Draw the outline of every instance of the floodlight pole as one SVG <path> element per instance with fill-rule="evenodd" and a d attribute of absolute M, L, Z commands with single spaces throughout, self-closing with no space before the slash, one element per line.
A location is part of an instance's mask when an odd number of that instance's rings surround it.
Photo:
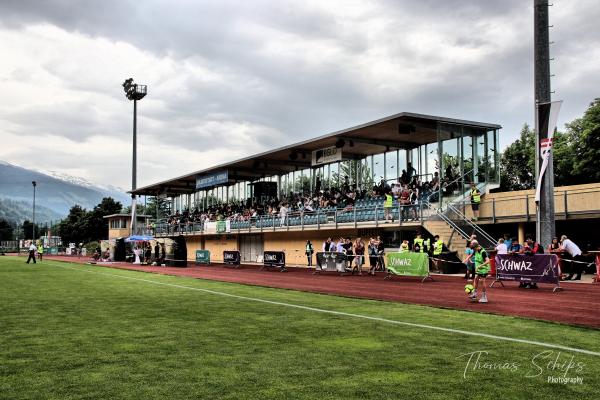
<path fill-rule="evenodd" d="M 137 188 L 136 182 L 137 172 L 137 101 L 135 98 L 133 101 L 133 138 L 132 171 L 132 191 Z M 135 198 L 135 194 L 132 194 L 132 198 Z"/>
<path fill-rule="evenodd" d="M 137 172 L 137 101 L 142 99 L 147 93 L 147 89 L 146 85 L 139 85 L 133 82 L 133 78 L 128 78 L 122 85 L 126 94 L 126 96 L 129 100 L 133 100 L 134 107 L 133 114 L 133 135 L 132 158 L 132 192 L 136 190 L 137 186 L 136 182 Z M 131 235 L 135 234 L 137 218 L 135 214 L 136 210 L 136 203 L 135 201 L 136 197 L 134 193 L 132 193 L 132 207 Z"/>
<path fill-rule="evenodd" d="M 33 203 L 32 230 L 32 242 L 35 241 L 35 212 L 36 192 L 36 188 L 37 184 L 36 181 L 32 181 L 33 191 Z"/>
<path fill-rule="evenodd" d="M 535 105 L 535 131 L 536 135 L 535 148 L 535 176 L 537 182 L 541 165 L 543 161 L 540 150 L 540 140 L 547 138 L 548 133 L 540 129 L 540 123 L 538 119 L 538 103 L 549 103 L 551 99 L 549 34 L 549 8 L 548 0 L 534 0 L 534 43 Z M 544 246 L 549 245 L 555 235 L 554 179 L 552 151 L 550 152 L 546 171 L 543 178 L 539 204 L 537 208 L 536 229 L 536 237 L 538 242 Z"/>

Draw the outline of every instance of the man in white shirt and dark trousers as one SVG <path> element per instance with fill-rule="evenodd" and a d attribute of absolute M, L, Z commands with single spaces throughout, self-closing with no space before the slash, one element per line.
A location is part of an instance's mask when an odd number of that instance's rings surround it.
<path fill-rule="evenodd" d="M 571 280 L 576 272 L 577 276 L 572 280 L 581 280 L 581 276 L 583 268 L 583 263 L 582 253 L 579 247 L 565 235 L 562 235 L 561 240 L 561 245 L 560 250 L 567 252 L 571 256 L 572 262 L 569 276 L 564 279 L 567 280 Z"/>
<path fill-rule="evenodd" d="M 35 253 L 37 249 L 37 248 L 33 242 L 32 242 L 30 246 L 29 247 L 29 255 L 27 260 L 26 263 L 30 264 L 30 260 L 33 260 L 33 263 L 36 263 L 36 258 Z"/>

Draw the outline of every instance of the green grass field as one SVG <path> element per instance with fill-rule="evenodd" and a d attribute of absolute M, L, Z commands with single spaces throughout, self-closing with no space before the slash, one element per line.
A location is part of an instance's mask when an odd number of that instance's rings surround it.
<path fill-rule="evenodd" d="M 435 308 L 256 287 L 48 261 L 28 266 L 22 258 L 0 257 L 0 399 L 150 399 L 154 398 L 251 399 L 539 399 L 560 398 L 572 400 L 598 398 L 600 387 L 600 356 L 581 353 L 393 323 L 220 295 L 205 290 L 360 315 L 530 340 L 600 352 L 600 334 L 598 330 L 513 318 Z M 582 378 L 582 383 L 548 383 L 548 376 Z M 484 350 L 476 369 L 473 358 L 465 373 L 469 356 L 460 355 Z"/>

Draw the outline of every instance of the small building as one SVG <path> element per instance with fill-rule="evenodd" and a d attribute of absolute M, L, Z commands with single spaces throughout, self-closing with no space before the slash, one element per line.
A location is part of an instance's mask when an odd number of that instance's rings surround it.
<path fill-rule="evenodd" d="M 128 237 L 132 234 L 131 229 L 131 214 L 113 214 L 102 217 L 108 220 L 108 240 L 123 237 Z M 135 234 L 143 233 L 148 228 L 147 225 L 151 216 L 147 215 L 136 215 L 137 227 Z"/>

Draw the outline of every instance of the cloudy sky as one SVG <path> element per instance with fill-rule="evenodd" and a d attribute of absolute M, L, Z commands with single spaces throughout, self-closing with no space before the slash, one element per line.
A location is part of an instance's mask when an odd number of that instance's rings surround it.
<path fill-rule="evenodd" d="M 149 94 L 138 106 L 138 182 L 140 186 L 403 111 L 415 112 L 503 124 L 501 146 L 513 141 L 524 122 L 533 123 L 533 0 L 393 0 L 371 1 L 331 0 L 276 1 L 120 0 L 0 0 L 0 159 L 30 168 L 53 170 L 86 178 L 97 183 L 130 187 L 132 104 L 126 100 L 120 84 L 128 77 L 148 86 Z M 564 99 L 560 125 L 581 115 L 593 98 L 600 96 L 600 34 L 596 26 L 600 13 L 597 0 L 555 0 L 550 8 L 552 51 L 553 99 Z"/>

